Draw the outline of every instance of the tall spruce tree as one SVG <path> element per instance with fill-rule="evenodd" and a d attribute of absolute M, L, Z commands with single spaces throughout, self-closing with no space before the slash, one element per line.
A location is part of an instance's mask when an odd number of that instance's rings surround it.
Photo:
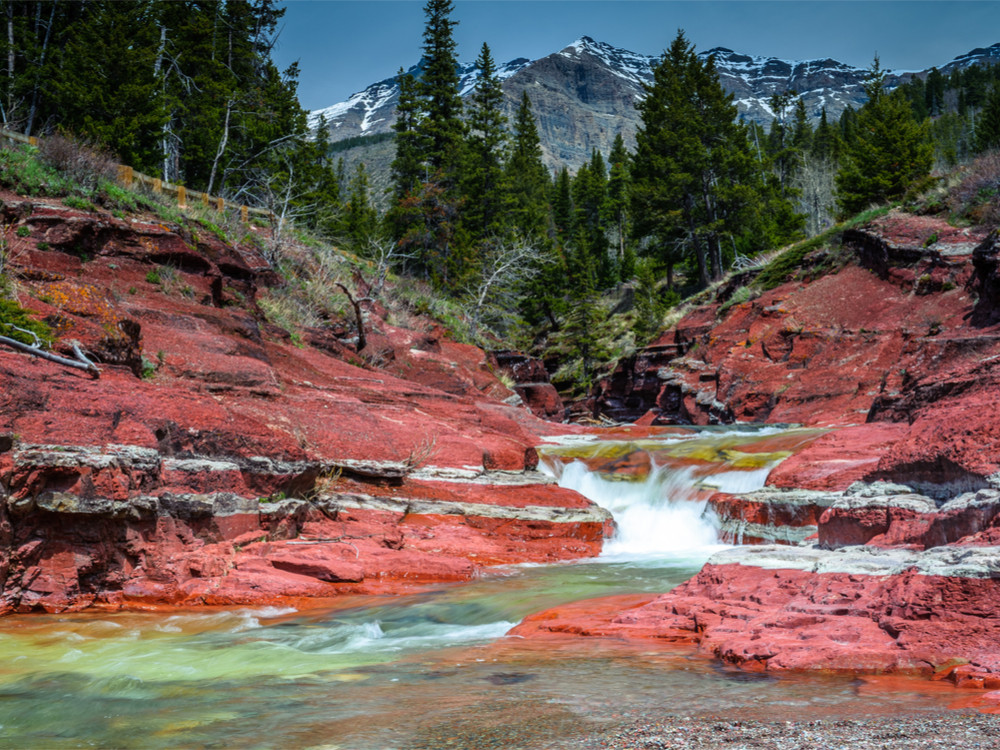
<path fill-rule="evenodd" d="M 610 166 L 605 207 L 606 225 L 611 229 L 614 236 L 619 275 L 622 280 L 630 278 L 634 271 L 634 258 L 631 253 L 631 248 L 626 248 L 626 240 L 629 229 L 629 161 L 623 137 L 619 131 L 615 138 L 608 160 Z"/>
<path fill-rule="evenodd" d="M 469 136 L 468 154 L 469 160 L 464 170 L 465 225 L 474 236 L 483 239 L 501 234 L 505 193 L 503 164 L 505 160 L 507 143 L 506 118 L 502 112 L 503 92 L 488 45 L 484 43 L 475 64 L 481 73 L 476 83 L 468 116 Z"/>
<path fill-rule="evenodd" d="M 425 114 L 417 127 L 426 140 L 424 159 L 432 173 L 440 173 L 440 179 L 446 188 L 454 187 L 461 164 L 464 128 L 457 67 L 456 44 L 453 35 L 453 28 L 458 22 L 449 18 L 454 9 L 452 0 L 428 0 L 424 8 L 426 19 L 424 34 L 422 70 L 417 86 Z"/>
<path fill-rule="evenodd" d="M 989 93 L 984 106 L 978 117 L 975 129 L 975 147 L 977 151 L 985 151 L 991 149 L 1000 149 L 1000 80 L 996 80 Z"/>
<path fill-rule="evenodd" d="M 876 55 L 865 85 L 868 100 L 858 113 L 854 137 L 845 144 L 842 165 L 837 175 L 838 204 L 843 215 L 853 214 L 874 203 L 880 203 L 902 196 L 912 183 L 928 174 L 932 165 L 933 152 L 927 123 L 919 124 L 914 120 L 909 102 L 902 91 L 890 93 L 885 90 L 885 74 Z"/>
<path fill-rule="evenodd" d="M 511 148 L 505 167 L 505 181 L 509 195 L 507 214 L 512 225 L 519 233 L 535 242 L 541 241 L 546 236 L 549 211 L 548 200 L 549 176 L 542 160 L 542 150 L 530 99 L 525 90 L 515 115 Z"/>

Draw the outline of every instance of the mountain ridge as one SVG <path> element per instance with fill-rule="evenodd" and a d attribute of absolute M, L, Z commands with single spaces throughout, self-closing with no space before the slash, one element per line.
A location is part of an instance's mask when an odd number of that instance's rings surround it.
<path fill-rule="evenodd" d="M 622 49 L 585 35 L 558 51 L 532 61 L 521 57 L 498 66 L 498 77 L 503 81 L 506 113 L 512 117 L 524 90 L 529 93 L 538 123 L 545 161 L 550 168 L 575 167 L 587 160 L 594 148 L 606 153 L 619 131 L 631 147 L 640 120 L 633 104 L 644 95 L 643 84 L 652 80 L 652 69 L 659 57 Z M 725 47 L 715 47 L 698 54 L 703 57 L 714 56 L 722 87 L 733 96 L 740 117 L 767 125 L 775 116 L 768 101 L 773 94 L 798 91 L 811 118 L 817 120 L 825 108 L 830 119 L 836 119 L 849 106 L 857 108 L 866 100 L 863 83 L 869 71 L 829 58 L 795 60 L 743 54 Z M 392 131 L 398 94 L 398 75 L 375 83 L 344 101 L 309 113 L 312 128 L 325 116 L 331 141 Z M 1000 42 L 989 47 L 976 48 L 936 68 L 944 73 L 984 62 L 1000 63 Z M 474 63 L 459 64 L 460 90 L 464 97 L 471 93 L 480 74 Z M 887 82 L 891 87 L 928 74 L 934 67 L 919 71 L 888 71 Z M 412 66 L 407 72 L 419 77 L 421 64 Z"/>

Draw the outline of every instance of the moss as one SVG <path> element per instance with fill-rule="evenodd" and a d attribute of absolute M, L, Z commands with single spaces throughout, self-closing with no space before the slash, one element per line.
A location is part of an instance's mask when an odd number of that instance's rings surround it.
<path fill-rule="evenodd" d="M 0 335 L 34 346 L 37 340 L 50 345 L 55 338 L 51 328 L 46 324 L 28 317 L 32 311 L 22 308 L 15 300 L 0 299 Z"/>
<path fill-rule="evenodd" d="M 781 285 L 804 269 L 804 261 L 807 255 L 821 248 L 839 243 L 840 238 L 844 231 L 867 223 L 888 213 L 890 207 L 881 207 L 864 212 L 813 237 L 791 246 L 767 265 L 755 280 L 754 285 L 763 291 L 767 291 Z M 815 270 L 821 275 L 833 269 L 834 264 L 828 256 L 825 263 L 817 264 Z"/>

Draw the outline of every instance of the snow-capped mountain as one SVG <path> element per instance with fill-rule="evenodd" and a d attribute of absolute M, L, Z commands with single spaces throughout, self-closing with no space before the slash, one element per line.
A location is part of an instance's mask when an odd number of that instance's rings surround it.
<path fill-rule="evenodd" d="M 574 168 L 587 159 L 595 147 L 606 154 L 619 131 L 630 144 L 640 121 L 633 104 L 644 95 L 643 84 L 652 81 L 652 69 L 659 57 L 632 52 L 583 36 L 562 50 L 534 61 L 518 58 L 498 67 L 504 86 L 508 115 L 512 115 L 525 89 L 532 100 L 547 163 L 552 167 L 565 165 Z M 865 100 L 863 85 L 867 71 L 831 59 L 793 60 L 746 55 L 720 47 L 699 53 L 703 56 L 714 56 L 722 86 L 733 95 L 740 116 L 766 124 L 775 117 L 768 101 L 773 94 L 794 90 L 799 93 L 810 116 L 817 119 L 825 107 L 829 118 L 836 120 L 847 106 L 859 107 Z M 328 123 L 331 140 L 388 132 L 394 120 L 399 88 L 395 77 L 373 84 L 344 102 L 310 113 L 313 126 L 322 114 Z M 939 67 L 945 73 L 974 64 L 1000 62 L 1000 43 L 974 50 Z M 471 92 L 480 73 L 474 64 L 464 64 L 459 69 L 463 96 Z M 888 77 L 890 86 L 929 71 L 901 71 Z M 418 64 L 407 72 L 419 77 L 421 69 Z"/>
<path fill-rule="evenodd" d="M 341 140 L 353 136 L 374 134 L 389 131 L 395 119 L 394 114 L 399 95 L 398 77 L 394 76 L 370 85 L 366 89 L 351 96 L 348 100 L 310 113 L 309 120 L 310 127 L 315 127 L 321 117 L 325 117 L 329 127 L 331 140 Z M 481 74 L 480 70 L 473 62 L 459 66 L 459 78 L 460 94 L 464 97 L 471 94 Z M 527 58 L 518 58 L 498 67 L 497 76 L 502 82 L 532 63 Z M 410 67 L 407 73 L 418 79 L 423 71 L 422 64 Z"/>

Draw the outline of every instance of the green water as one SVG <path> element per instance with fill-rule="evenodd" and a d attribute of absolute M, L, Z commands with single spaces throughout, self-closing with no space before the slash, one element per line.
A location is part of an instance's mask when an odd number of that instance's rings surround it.
<path fill-rule="evenodd" d="M 913 687 L 871 691 L 862 680 L 799 676 L 776 678 L 728 670 L 688 649 L 584 638 L 556 644 L 504 636 L 524 616 L 566 602 L 616 594 L 666 591 L 694 574 L 712 551 L 711 546 L 655 551 L 619 538 L 614 556 L 560 565 L 497 568 L 470 583 L 444 586 L 401 597 L 345 597 L 336 608 L 303 612 L 248 608 L 170 613 L 134 613 L 15 616 L 0 620 L 0 748 L 350 748 L 355 750 L 437 748 L 574 748 L 587 738 L 624 720 L 665 715 L 795 718 L 938 710 L 955 697 L 951 692 L 923 693 Z M 648 480 L 662 489 L 639 492 L 633 483 L 597 482 L 587 486 L 611 507 L 638 506 L 650 514 L 677 511 L 662 496 L 678 476 L 657 469 Z M 695 522 L 687 511 L 669 517 L 673 524 Z M 567 477 L 591 481 L 584 471 L 568 471 Z M 634 524 L 647 537 L 651 522 Z"/>

